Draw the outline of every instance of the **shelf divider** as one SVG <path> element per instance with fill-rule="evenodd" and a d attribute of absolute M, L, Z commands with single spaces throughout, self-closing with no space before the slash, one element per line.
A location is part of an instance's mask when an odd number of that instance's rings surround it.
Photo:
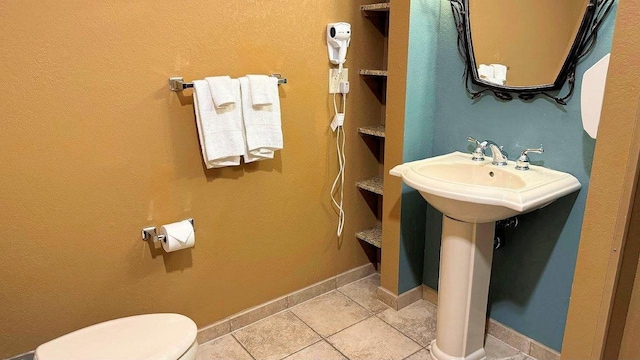
<path fill-rule="evenodd" d="M 356 186 L 361 189 L 380 195 L 383 195 L 383 178 L 378 176 L 372 178 L 358 181 L 356 182 Z"/>
<path fill-rule="evenodd" d="M 381 2 L 383 3 L 378 3 L 362 5 L 360 7 L 361 11 L 366 12 L 364 13 L 383 12 L 389 12 L 390 10 L 390 3 L 386 2 Z"/>
<path fill-rule="evenodd" d="M 382 242 L 382 227 L 380 223 L 374 227 L 364 230 L 356 232 L 356 237 L 361 240 L 370 244 L 378 248 L 381 248 Z"/>
<path fill-rule="evenodd" d="M 385 138 L 385 126 L 383 125 L 374 125 L 370 126 L 367 126 L 358 128 L 358 132 L 362 134 L 378 137 L 383 138 Z"/>
<path fill-rule="evenodd" d="M 365 69 L 361 69 L 360 71 L 359 69 L 359 74 L 365 76 L 371 76 L 386 77 L 389 75 L 388 74 L 387 70 L 383 70 Z"/>

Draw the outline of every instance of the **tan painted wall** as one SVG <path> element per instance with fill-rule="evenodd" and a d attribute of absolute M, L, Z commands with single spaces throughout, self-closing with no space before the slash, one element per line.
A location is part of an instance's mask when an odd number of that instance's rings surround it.
<path fill-rule="evenodd" d="M 637 41 L 640 26 L 637 21 L 640 16 L 640 0 L 619 0 L 611 59 L 606 88 L 603 111 L 599 128 L 576 268 L 562 352 L 562 359 L 598 359 L 602 356 L 621 256 L 620 250 L 624 242 L 629 221 L 635 183 L 640 145 L 635 139 L 640 139 L 640 124 L 636 115 L 640 109 L 640 64 L 637 60 L 640 55 L 640 45 Z"/>
<path fill-rule="evenodd" d="M 375 97 L 357 75 L 357 68 L 379 68 L 384 50 L 382 41 L 367 38 L 378 30 L 360 14 L 358 4 L 339 0 L 223 1 L 86 2 L 70 0 L 38 3 L 11 1 L 0 2 L 0 82 L 5 90 L 1 100 L 0 142 L 2 146 L 0 182 L 0 319 L 0 357 L 14 355 L 77 328 L 116 317 L 149 312 L 175 312 L 187 314 L 201 326 L 367 262 L 362 246 L 353 236 L 355 231 L 375 222 L 375 216 L 352 185 L 362 174 L 375 172 L 377 161 L 355 130 L 379 115 Z M 279 73 L 288 78 L 290 83 L 280 87 L 285 147 L 272 161 L 219 170 L 204 170 L 200 156 L 190 90 L 181 95 L 168 91 L 166 78 L 176 74 L 188 80 L 218 74 Z M 342 241 L 335 238 L 336 215 L 330 204 L 329 189 L 337 171 L 334 137 L 328 129 L 333 107 L 327 94 L 328 63 L 325 36 L 327 22 L 348 21 L 353 24 L 353 39 L 346 66 L 352 70 L 347 119 L 346 227 Z M 139 239 L 141 227 L 177 221 L 189 217 L 196 218 L 197 246 L 191 250 L 168 254 L 153 250 Z"/>
<path fill-rule="evenodd" d="M 483 6 L 487 0 L 471 0 L 469 11 L 473 46 L 477 65 L 497 63 L 508 66 L 507 86 L 526 86 L 552 84 L 556 79 L 578 31 L 588 0 L 572 0 L 568 1 L 542 0 L 515 1 L 511 0 L 492 0 L 491 6 Z"/>
<path fill-rule="evenodd" d="M 407 67 L 410 8 L 410 1 L 404 1 L 392 0 L 390 16 L 387 90 L 388 96 L 386 106 L 386 129 L 384 164 L 384 183 L 383 220 L 383 245 L 381 267 L 381 286 L 395 294 L 398 294 L 399 268 L 400 211 L 401 207 L 402 180 L 389 174 L 391 168 L 403 162 L 403 154 Z"/>
<path fill-rule="evenodd" d="M 638 267 L 638 263 L 640 252 L 640 193 L 638 193 L 638 185 L 636 185 L 634 193 L 632 196 L 633 200 L 632 210 L 629 215 L 629 219 L 628 228 L 625 235 L 624 244 L 621 248 L 621 254 L 617 271 L 616 280 L 608 323 L 606 331 L 606 339 L 603 354 L 603 359 L 618 359 L 620 354 L 620 350 L 625 332 L 629 333 L 633 333 L 633 325 L 629 323 L 630 327 L 626 330 L 627 320 L 629 316 L 634 317 L 633 314 L 629 314 L 633 307 L 630 303 L 632 299 L 634 288 L 634 281 Z M 640 137 L 633 140 L 633 142 L 640 141 Z M 636 167 L 636 183 L 638 175 Z M 636 359 L 640 355 L 635 355 Z M 627 355 L 626 359 L 631 358 Z"/>
<path fill-rule="evenodd" d="M 620 359 L 631 359 L 638 358 L 640 353 L 640 342 L 637 341 L 640 337 L 640 263 L 636 272 L 634 285 L 628 313 L 626 320 L 626 324 L 623 335 L 619 356 Z"/>
<path fill-rule="evenodd" d="M 625 316 L 620 320 L 622 329 L 621 342 L 614 345 L 619 345 L 618 359 L 636 359 L 640 358 L 640 324 L 640 263 L 639 259 L 640 239 L 640 193 L 637 184 L 634 203 L 630 221 L 629 229 L 625 246 L 625 258 L 629 258 L 630 262 L 635 263 L 635 271 L 626 279 L 627 281 L 618 287 L 621 294 L 617 298 L 622 298 L 627 301 L 626 313 L 620 315 Z M 626 270 L 623 263 L 622 271 Z"/>

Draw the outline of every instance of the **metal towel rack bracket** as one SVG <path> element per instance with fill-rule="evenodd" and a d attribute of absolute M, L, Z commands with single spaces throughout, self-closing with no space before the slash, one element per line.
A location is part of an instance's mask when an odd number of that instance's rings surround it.
<path fill-rule="evenodd" d="M 170 91 L 177 92 L 182 91 L 189 88 L 193 88 L 193 83 L 185 82 L 183 77 L 169 77 L 169 85 Z M 268 76 L 279 78 L 278 79 L 278 85 L 287 84 L 287 78 L 282 78 L 281 74 L 272 74 Z"/>

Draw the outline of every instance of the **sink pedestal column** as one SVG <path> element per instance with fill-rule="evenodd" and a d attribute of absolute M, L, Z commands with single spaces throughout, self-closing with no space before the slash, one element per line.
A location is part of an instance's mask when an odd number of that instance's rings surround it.
<path fill-rule="evenodd" d="M 431 357 L 436 360 L 476 360 L 485 359 L 484 337 L 494 238 L 495 222 L 485 223 L 470 223 L 458 221 L 443 215 L 443 222 L 438 297 L 436 339 L 430 345 Z"/>

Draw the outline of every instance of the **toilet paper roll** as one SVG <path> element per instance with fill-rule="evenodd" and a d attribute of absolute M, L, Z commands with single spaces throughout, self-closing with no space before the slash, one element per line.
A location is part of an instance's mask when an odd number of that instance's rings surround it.
<path fill-rule="evenodd" d="M 195 245 L 195 234 L 193 226 L 188 220 L 178 222 L 164 225 L 160 227 L 160 234 L 165 235 L 165 237 L 162 242 L 162 246 L 166 252 L 171 252 L 192 247 Z"/>

